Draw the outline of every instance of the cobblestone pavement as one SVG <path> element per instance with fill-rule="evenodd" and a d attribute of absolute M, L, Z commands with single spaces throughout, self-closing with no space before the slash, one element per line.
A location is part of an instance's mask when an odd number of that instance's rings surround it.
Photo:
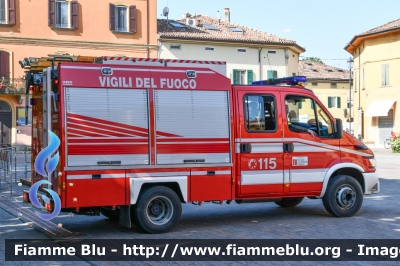
<path fill-rule="evenodd" d="M 56 223 L 62 223 L 65 228 L 75 233 L 84 233 L 80 238 L 89 239 L 138 239 L 142 238 L 151 239 L 344 239 L 400 239 L 400 210 L 398 206 L 400 199 L 398 191 L 400 187 L 400 154 L 391 154 L 389 150 L 374 149 L 378 163 L 378 173 L 381 178 L 381 193 L 364 197 L 364 202 L 362 208 L 356 216 L 348 218 L 334 218 L 326 212 L 320 200 L 305 199 L 298 207 L 290 209 L 283 209 L 272 203 L 264 203 L 219 205 L 205 202 L 201 207 L 190 204 L 184 204 L 182 218 L 177 228 L 172 232 L 155 235 L 144 234 L 136 229 L 125 228 L 103 216 L 70 216 L 66 213 L 62 213 L 52 221 Z M 0 208 L 0 239 L 21 238 L 25 239 L 48 238 L 48 236 L 38 229 L 29 227 L 26 222 L 15 217 Z M 172 263 L 160 262 L 149 262 L 148 265 L 170 264 L 191 265 L 267 264 L 263 262 L 229 262 L 225 263 L 183 262 Z M 24 187 L 20 187 L 14 184 L 14 196 L 10 196 L 2 185 L 0 192 L 1 196 L 0 201 L 5 199 L 21 202 L 21 192 Z M 342 262 L 320 262 L 316 263 L 306 262 L 273 262 L 268 264 L 277 265 L 314 265 L 331 264 L 344 265 L 349 263 Z M 130 265 L 133 263 L 93 262 L 77 261 L 74 265 Z M 4 262 L 4 240 L 0 244 L 0 264 L 11 265 L 21 265 L 21 263 Z M 384 262 L 350 262 L 355 265 L 388 265 Z M 46 265 L 70 265 L 72 262 L 46 262 Z"/>

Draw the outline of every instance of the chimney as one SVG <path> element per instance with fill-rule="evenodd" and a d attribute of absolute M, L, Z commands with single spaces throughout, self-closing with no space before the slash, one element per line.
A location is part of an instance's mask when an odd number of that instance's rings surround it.
<path fill-rule="evenodd" d="M 229 8 L 225 8 L 225 12 L 224 10 L 225 16 L 225 21 L 230 22 L 230 13 Z"/>

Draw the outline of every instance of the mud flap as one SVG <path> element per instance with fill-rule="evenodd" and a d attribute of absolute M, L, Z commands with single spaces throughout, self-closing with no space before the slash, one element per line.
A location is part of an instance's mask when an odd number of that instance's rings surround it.
<path fill-rule="evenodd" d="M 121 225 L 129 228 L 133 227 L 131 226 L 131 222 L 130 211 L 131 205 L 127 205 L 125 206 L 120 206 L 119 224 L 121 224 Z"/>

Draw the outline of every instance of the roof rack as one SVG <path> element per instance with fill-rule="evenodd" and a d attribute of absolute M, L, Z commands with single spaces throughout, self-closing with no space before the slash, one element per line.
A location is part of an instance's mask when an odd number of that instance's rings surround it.
<path fill-rule="evenodd" d="M 301 85 L 299 84 L 300 82 L 305 83 L 306 81 L 306 76 L 293 76 L 289 77 L 279 78 L 264 80 L 258 81 L 254 81 L 253 80 L 252 85 L 273 85 L 284 84 L 292 86 Z"/>

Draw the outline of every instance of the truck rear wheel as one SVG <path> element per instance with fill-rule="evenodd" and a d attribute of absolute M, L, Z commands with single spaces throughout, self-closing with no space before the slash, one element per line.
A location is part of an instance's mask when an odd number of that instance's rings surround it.
<path fill-rule="evenodd" d="M 101 214 L 109 218 L 110 220 L 117 221 L 119 217 L 119 211 L 118 209 L 112 210 L 112 208 L 110 207 L 102 207 L 100 210 Z"/>
<path fill-rule="evenodd" d="M 285 208 L 294 207 L 301 203 L 304 198 L 305 197 L 300 197 L 296 198 L 285 198 L 280 201 L 274 202 L 278 205 Z"/>
<path fill-rule="evenodd" d="M 358 212 L 362 205 L 363 199 L 363 194 L 361 186 L 357 180 L 350 176 L 346 175 L 340 175 L 334 177 L 329 180 L 328 186 L 324 196 L 322 199 L 325 208 L 328 212 L 334 216 L 341 217 L 349 217 L 354 215 Z"/>
<path fill-rule="evenodd" d="M 133 206 L 132 219 L 135 225 L 147 233 L 164 233 L 170 231 L 176 226 L 180 219 L 182 210 L 180 199 L 176 193 L 170 188 L 162 186 L 155 186 L 147 189 L 142 192 L 136 204 Z"/>

